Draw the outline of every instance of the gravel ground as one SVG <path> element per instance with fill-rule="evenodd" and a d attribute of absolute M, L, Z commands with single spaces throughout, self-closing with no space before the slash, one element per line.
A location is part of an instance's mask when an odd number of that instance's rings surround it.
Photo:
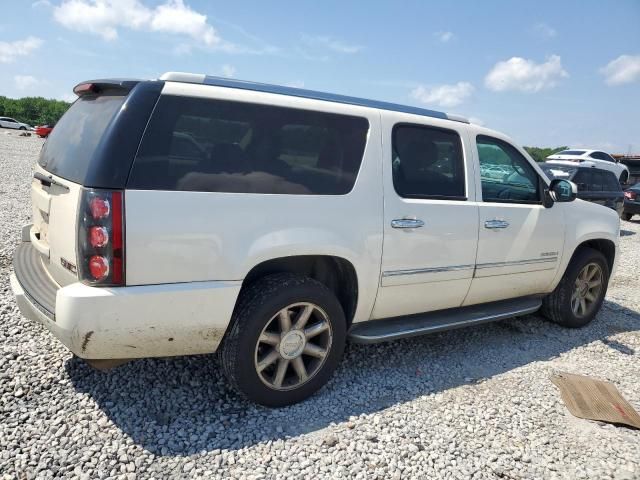
<path fill-rule="evenodd" d="M 640 261 L 640 222 L 622 222 L 622 257 L 603 309 L 592 326 L 570 332 L 534 316 L 382 345 L 348 347 L 344 361 L 331 382 L 317 395 L 302 404 L 274 411 L 247 404 L 227 389 L 214 360 L 207 356 L 137 361 L 106 373 L 96 371 L 72 357 L 46 330 L 20 316 L 9 288 L 11 255 L 30 216 L 29 186 L 32 166 L 43 141 L 0 133 L 0 474 L 7 478 L 216 478 L 419 478 L 640 478 L 640 431 L 574 418 L 566 410 L 548 376 L 556 370 L 591 375 L 614 382 L 631 403 L 640 409 L 640 277 L 635 269 Z"/>

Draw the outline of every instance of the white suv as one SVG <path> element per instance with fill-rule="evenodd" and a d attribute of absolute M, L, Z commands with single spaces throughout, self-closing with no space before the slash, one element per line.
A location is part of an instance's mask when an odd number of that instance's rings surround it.
<path fill-rule="evenodd" d="M 33 224 L 23 228 L 23 242 L 15 252 L 12 286 L 22 313 L 41 322 L 75 354 L 98 366 L 112 360 L 219 352 L 221 368 L 235 388 L 254 401 L 272 407 L 298 402 L 321 388 L 338 365 L 347 339 L 369 344 L 542 311 L 549 319 L 571 328 L 590 323 L 599 310 L 618 257 L 619 218 L 613 210 L 575 199 L 576 186 L 566 180 L 549 180 L 529 156 L 504 135 L 434 111 L 317 92 L 190 74 L 169 73 L 154 81 L 87 81 L 74 88 L 79 98 L 59 122 L 43 148 L 32 182 Z"/>
<path fill-rule="evenodd" d="M 627 166 L 621 163 L 610 155 L 604 152 L 596 150 L 574 149 L 570 149 L 561 151 L 547 157 L 547 163 L 551 163 L 575 165 L 577 162 L 582 166 L 591 166 L 606 170 L 613 172 L 621 184 L 626 184 L 629 178 L 629 170 Z"/>

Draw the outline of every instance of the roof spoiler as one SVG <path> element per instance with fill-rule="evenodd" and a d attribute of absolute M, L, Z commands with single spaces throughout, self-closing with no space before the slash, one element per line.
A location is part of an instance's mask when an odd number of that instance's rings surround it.
<path fill-rule="evenodd" d="M 92 94 L 117 93 L 127 93 L 137 85 L 142 80 L 132 79 L 100 79 L 98 80 L 90 80 L 79 83 L 73 88 L 73 92 L 80 97 L 80 96 Z"/>

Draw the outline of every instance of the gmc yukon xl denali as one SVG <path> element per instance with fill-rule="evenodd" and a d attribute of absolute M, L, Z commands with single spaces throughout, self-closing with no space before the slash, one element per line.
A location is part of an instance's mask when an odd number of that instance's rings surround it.
<path fill-rule="evenodd" d="M 600 308 L 617 261 L 619 218 L 613 210 L 576 199 L 576 186 L 563 178 L 550 181 L 524 150 L 504 135 L 440 112 L 318 92 L 183 73 L 168 73 L 154 81 L 102 80 L 83 82 L 73 89 L 79 97 L 56 126 L 42 150 L 31 185 L 33 223 L 23 228 L 22 242 L 15 252 L 11 284 L 22 314 L 44 324 L 71 352 L 95 365 L 135 358 L 218 353 L 221 367 L 232 386 L 251 400 L 270 407 L 300 402 L 325 384 L 339 363 L 346 341 L 374 343 L 542 311 L 543 316 L 565 327 L 581 327 L 592 320 Z"/>

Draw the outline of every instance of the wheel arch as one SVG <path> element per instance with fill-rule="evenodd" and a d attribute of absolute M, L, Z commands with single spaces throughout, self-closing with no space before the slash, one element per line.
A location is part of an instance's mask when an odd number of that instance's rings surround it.
<path fill-rule="evenodd" d="M 341 257 L 329 255 L 294 255 L 296 256 L 279 257 L 266 260 L 252 267 L 243 280 L 241 292 L 257 280 L 265 276 L 278 273 L 291 273 L 312 278 L 322 283 L 333 291 L 342 307 L 347 321 L 347 329 L 351 325 L 357 308 L 359 291 L 357 274 L 354 265 L 348 260 Z"/>
<path fill-rule="evenodd" d="M 610 273 L 612 273 L 615 262 L 616 247 L 614 242 L 610 240 L 606 239 L 593 239 L 584 241 L 577 246 L 572 255 L 572 260 L 576 253 L 576 252 L 582 248 L 591 248 L 595 250 L 600 251 L 606 258 Z"/>

